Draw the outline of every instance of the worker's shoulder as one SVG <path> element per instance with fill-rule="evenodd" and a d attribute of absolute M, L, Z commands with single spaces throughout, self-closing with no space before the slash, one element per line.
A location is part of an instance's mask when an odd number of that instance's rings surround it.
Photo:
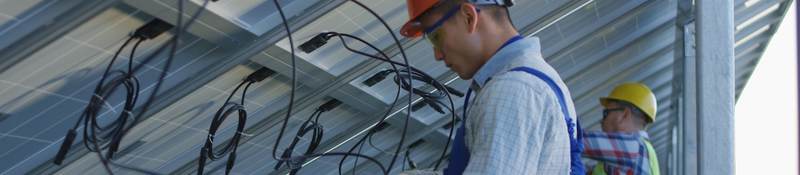
<path fill-rule="evenodd" d="M 491 78 L 489 82 L 488 81 L 484 88 L 493 91 L 502 91 L 505 93 L 512 93 L 518 95 L 534 97 L 538 99 L 543 99 L 556 100 L 556 97 L 546 79 L 550 79 L 560 86 L 563 84 L 560 78 L 555 71 L 548 65 L 541 65 L 533 64 L 530 62 L 525 63 L 524 62 L 520 62 L 511 65 L 521 65 L 519 66 L 508 66 L 505 71 L 498 73 Z M 511 70 L 518 67 L 527 67 L 543 73 L 547 77 L 540 77 L 525 71 L 513 71 Z M 563 89 L 565 87 L 558 87 Z"/>
<path fill-rule="evenodd" d="M 521 62 L 518 64 L 511 64 L 514 65 L 520 65 L 518 66 L 508 66 L 505 71 L 500 72 L 493 76 L 489 82 L 486 86 L 503 86 L 516 85 L 523 86 L 528 89 L 538 90 L 543 89 L 550 89 L 547 78 L 558 84 L 561 82 L 560 76 L 548 65 L 542 65 L 532 64 L 529 62 Z M 543 77 L 535 75 L 531 72 L 519 70 L 511 70 L 517 68 L 523 68 L 521 67 L 529 68 L 538 72 L 540 72 L 545 76 Z"/>
<path fill-rule="evenodd" d="M 550 96 L 549 87 L 545 82 L 538 78 L 525 72 L 515 71 L 506 71 L 493 76 L 491 80 L 487 82 L 484 89 L 491 92 L 487 94 L 512 94 L 518 98 L 531 98 L 536 97 L 540 98 Z"/>
<path fill-rule="evenodd" d="M 542 87 L 546 87 L 547 84 L 537 77 L 526 72 L 520 71 L 505 71 L 497 74 L 490 79 L 486 86 L 488 87 L 495 86 L 519 86 L 522 88 L 532 88 L 536 89 Z"/>
<path fill-rule="evenodd" d="M 560 77 L 555 69 L 545 61 L 537 47 L 522 47 L 524 48 L 507 51 L 502 56 L 508 60 L 503 67 L 501 71 L 492 76 L 485 86 L 488 88 L 492 88 L 492 86 L 498 86 L 494 88 L 504 88 L 513 87 L 519 90 L 533 90 L 535 94 L 549 91 L 550 88 L 545 79 L 551 79 L 559 85 L 563 84 Z M 511 71 L 513 69 L 522 67 L 526 67 L 542 73 L 547 77 L 537 77 L 537 76 L 525 71 Z"/>

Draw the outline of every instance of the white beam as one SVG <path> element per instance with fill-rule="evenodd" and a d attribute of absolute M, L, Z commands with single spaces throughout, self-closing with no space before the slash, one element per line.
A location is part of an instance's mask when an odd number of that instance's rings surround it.
<path fill-rule="evenodd" d="M 698 152 L 697 157 L 699 174 L 734 174 L 733 140 L 734 74 L 734 15 L 733 2 L 726 0 L 705 0 L 696 2 L 697 28 L 696 36 L 697 40 L 697 57 L 696 61 L 697 71 L 697 88 L 696 86 Z"/>

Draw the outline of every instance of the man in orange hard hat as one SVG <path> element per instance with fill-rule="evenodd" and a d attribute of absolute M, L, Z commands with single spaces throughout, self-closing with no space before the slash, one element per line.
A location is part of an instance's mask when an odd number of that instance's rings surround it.
<path fill-rule="evenodd" d="M 451 152 L 448 167 L 442 172 L 432 173 L 459 174 L 583 174 L 583 166 L 580 162 L 580 154 L 582 147 L 580 140 L 580 127 L 578 126 L 572 99 L 566 86 L 558 74 L 542 57 L 539 41 L 537 37 L 522 37 L 514 27 L 510 18 L 508 8 L 514 3 L 510 0 L 407 0 L 410 19 L 401 29 L 401 34 L 407 37 L 414 38 L 424 36 L 432 45 L 436 60 L 441 61 L 463 79 L 473 79 L 465 100 L 462 124 L 459 128 Z M 409 171 L 408 174 L 414 174 L 422 171 Z M 475 98 L 470 99 L 471 93 L 475 93 Z"/>

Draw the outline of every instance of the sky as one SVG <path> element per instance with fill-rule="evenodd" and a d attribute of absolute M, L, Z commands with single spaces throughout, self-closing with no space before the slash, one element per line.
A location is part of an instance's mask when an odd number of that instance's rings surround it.
<path fill-rule="evenodd" d="M 794 175 L 798 174 L 798 120 L 797 55 L 795 2 L 791 6 L 763 55 L 750 79 L 744 89 L 735 107 L 734 130 L 734 144 L 736 174 L 783 174 Z"/>

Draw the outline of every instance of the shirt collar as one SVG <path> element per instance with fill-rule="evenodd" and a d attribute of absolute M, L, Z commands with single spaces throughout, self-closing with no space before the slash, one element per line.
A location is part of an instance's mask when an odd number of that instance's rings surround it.
<path fill-rule="evenodd" d="M 645 131 L 638 131 L 638 134 L 642 137 L 649 140 L 649 134 Z"/>
<path fill-rule="evenodd" d="M 538 37 L 526 37 L 510 44 L 503 48 L 502 48 L 496 53 L 483 65 L 479 69 L 473 77 L 471 88 L 478 90 L 483 87 L 488 80 L 493 76 L 501 72 L 507 71 L 505 69 L 510 69 L 509 64 L 515 60 L 525 58 L 518 56 L 527 51 L 534 51 L 540 54 L 540 45 Z"/>

